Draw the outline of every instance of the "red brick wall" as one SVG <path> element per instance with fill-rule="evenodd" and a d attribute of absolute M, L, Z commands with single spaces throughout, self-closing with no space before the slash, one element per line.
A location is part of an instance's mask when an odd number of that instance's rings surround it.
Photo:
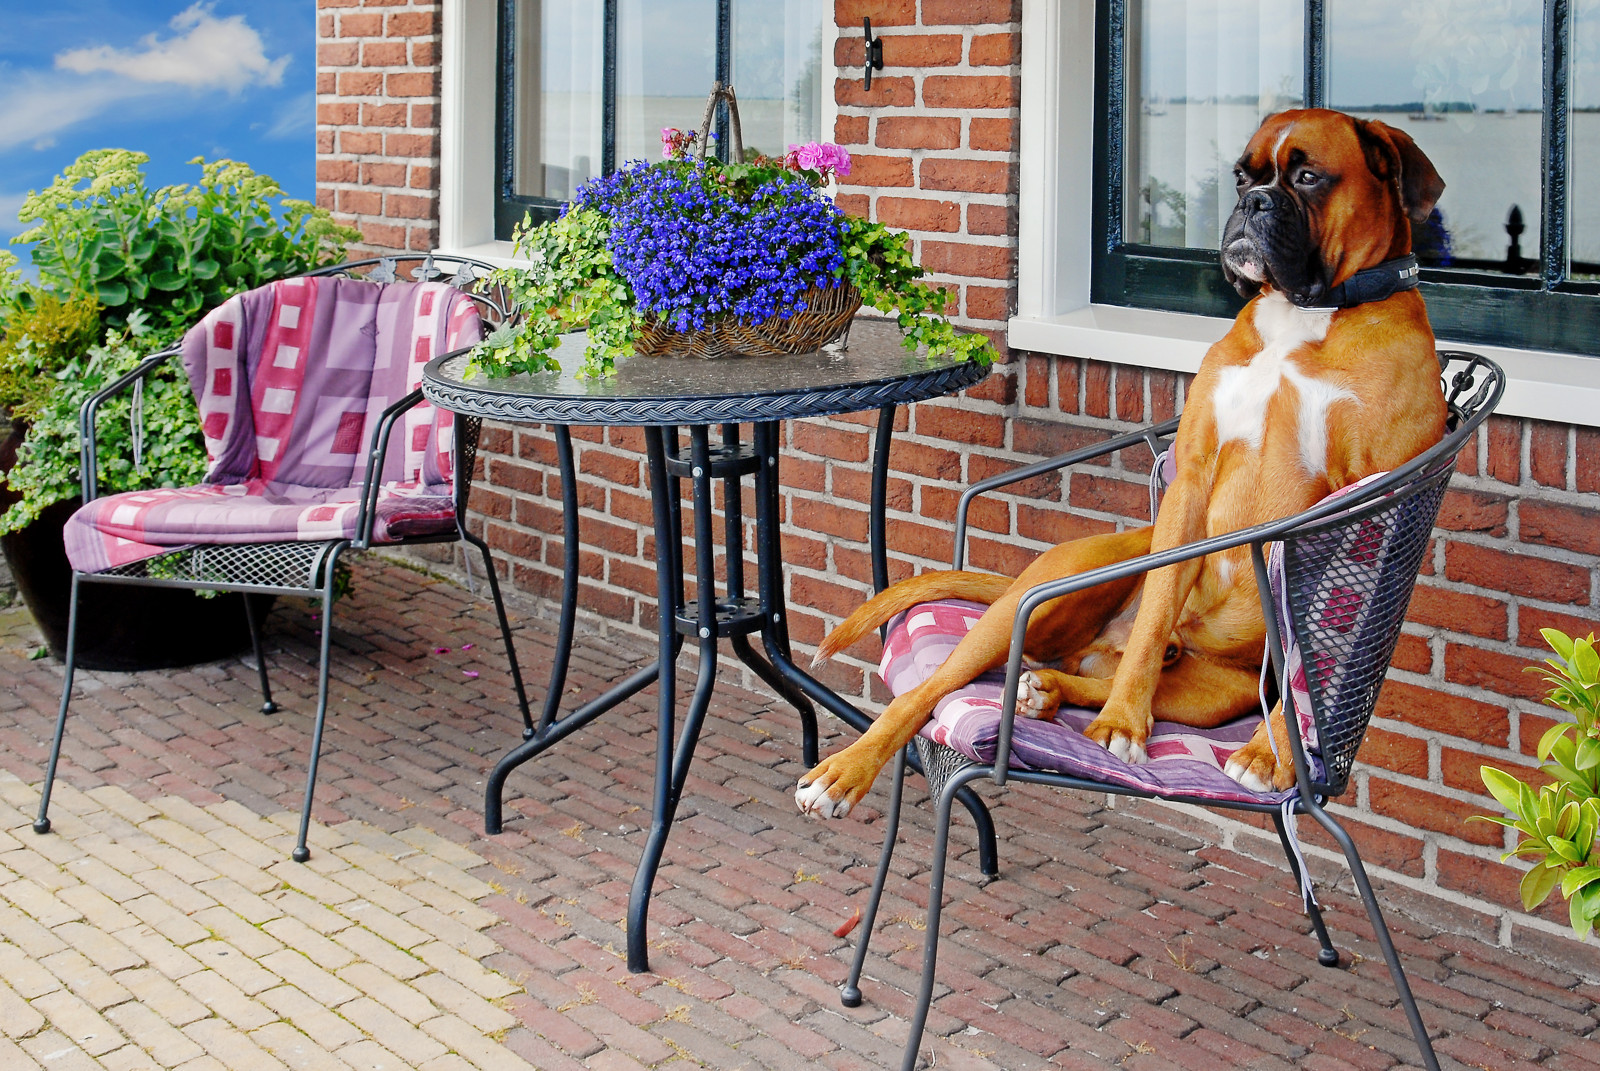
<path fill-rule="evenodd" d="M 437 244 L 438 222 L 440 4 L 436 0 L 318 0 L 317 202 L 363 232 L 366 245 L 373 250 L 429 250 Z"/>
<path fill-rule="evenodd" d="M 1529 771 L 1532 750 L 1548 721 L 1538 710 L 1539 681 L 1521 670 L 1543 656 L 1538 627 L 1551 624 L 1581 633 L 1596 627 L 1596 565 L 1600 558 L 1600 431 L 1501 418 L 1482 431 L 1452 493 L 1351 793 L 1341 807 L 1370 863 L 1404 886 L 1469 896 L 1485 911 L 1470 924 L 1526 948 L 1553 940 L 1513 911 L 1519 872 L 1497 861 L 1507 842 L 1497 827 L 1462 820 L 1493 807 L 1476 774 L 1483 761 Z M 910 230 L 935 279 L 956 291 L 963 323 L 999 333 L 1014 297 L 1018 6 L 1008 0 L 836 0 L 841 74 L 860 58 L 862 14 L 885 36 L 886 67 L 865 96 L 857 78 L 839 79 L 836 139 L 850 147 L 857 163 L 840 204 Z M 1184 377 L 1082 360 L 1017 353 L 965 396 L 923 404 L 900 414 L 890 477 L 888 540 L 893 578 L 949 564 L 955 499 L 967 483 L 1174 413 L 1181 407 Z M 784 538 L 792 637 L 806 649 L 870 591 L 867 515 L 871 416 L 795 422 L 783 428 Z M 640 432 L 588 428 L 577 433 L 583 532 L 581 586 L 586 610 L 653 633 L 655 581 Z M 1052 542 L 1145 518 L 1149 457 L 1142 449 L 1104 465 L 1034 482 L 983 504 L 976 514 L 969 562 L 978 568 L 1012 572 Z M 489 428 L 484 438 L 485 479 L 473 495 L 484 528 L 519 589 L 553 595 L 561 579 L 560 494 L 552 439 L 543 428 Z M 820 674 L 848 697 L 882 699 L 869 668 L 877 652 L 865 644 Z M 332 10 L 324 0 L 324 20 L 377 10 L 376 4 Z M 363 72 L 353 63 L 324 71 L 324 78 Z M 1279 858 L 1275 840 L 1256 839 L 1265 857 Z M 1233 824 L 1225 836 L 1254 836 L 1248 824 Z M 1329 845 L 1310 824 L 1301 824 L 1308 841 Z M 324 197 L 345 189 L 341 181 L 325 183 Z"/>

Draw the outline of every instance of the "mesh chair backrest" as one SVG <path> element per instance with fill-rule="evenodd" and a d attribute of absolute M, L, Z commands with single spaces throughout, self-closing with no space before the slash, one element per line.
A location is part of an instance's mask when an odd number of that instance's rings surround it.
<path fill-rule="evenodd" d="M 1301 735 L 1309 752 L 1319 753 L 1326 776 L 1314 786 L 1331 797 L 1343 793 L 1386 675 L 1455 460 L 1451 454 L 1375 501 L 1298 530 L 1284 538 L 1273 556 L 1281 556 L 1283 589 L 1275 592 L 1281 624 L 1285 616 L 1296 650 L 1288 657 L 1289 692 L 1301 720 Z"/>
<path fill-rule="evenodd" d="M 477 308 L 462 292 L 440 282 L 376 284 L 356 279 L 303 277 L 275 282 L 232 298 L 202 320 L 183 340 L 183 358 L 199 408 L 209 457 L 207 483 L 236 483 L 253 478 L 312 487 L 353 486 L 364 478 L 366 449 L 382 411 L 417 387 L 424 364 L 435 356 L 476 342 L 482 334 Z M 423 402 L 406 414 L 391 440 L 381 479 L 446 485 L 451 479 L 452 414 Z"/>

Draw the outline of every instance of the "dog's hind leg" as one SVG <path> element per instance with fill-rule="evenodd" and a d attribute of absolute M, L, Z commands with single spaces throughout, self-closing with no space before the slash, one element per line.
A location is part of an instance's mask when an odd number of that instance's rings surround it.
<path fill-rule="evenodd" d="M 843 817 L 867 794 L 879 771 L 922 727 L 941 698 L 1006 660 L 1015 616 L 1026 590 L 1048 580 L 1074 575 L 1142 555 L 1148 551 L 1150 530 L 1146 528 L 1128 532 L 1094 536 L 1059 545 L 1037 558 L 979 620 L 929 679 L 895 699 L 855 743 L 822 761 L 799 782 L 795 800 L 802 811 L 828 817 Z M 1064 596 L 1039 607 L 1030 619 L 1025 642 L 1030 655 L 1036 658 L 1057 658 L 1085 646 L 1126 605 L 1141 581 L 1137 575 Z"/>

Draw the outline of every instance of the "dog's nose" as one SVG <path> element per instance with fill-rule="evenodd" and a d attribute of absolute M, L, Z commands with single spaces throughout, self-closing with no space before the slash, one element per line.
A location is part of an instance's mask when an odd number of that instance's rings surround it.
<path fill-rule="evenodd" d="M 1272 212 L 1275 207 L 1275 203 L 1269 192 L 1258 189 L 1247 193 L 1244 198 L 1246 207 L 1252 212 Z"/>

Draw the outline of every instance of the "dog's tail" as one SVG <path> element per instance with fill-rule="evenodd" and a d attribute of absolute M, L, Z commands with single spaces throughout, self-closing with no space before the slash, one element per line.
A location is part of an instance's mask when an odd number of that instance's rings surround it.
<path fill-rule="evenodd" d="M 940 599 L 953 598 L 993 604 L 1015 583 L 1012 578 L 994 574 L 947 570 L 931 572 L 896 583 L 866 602 L 826 636 L 820 644 L 812 666 L 820 665 L 899 613 L 919 604 Z"/>

